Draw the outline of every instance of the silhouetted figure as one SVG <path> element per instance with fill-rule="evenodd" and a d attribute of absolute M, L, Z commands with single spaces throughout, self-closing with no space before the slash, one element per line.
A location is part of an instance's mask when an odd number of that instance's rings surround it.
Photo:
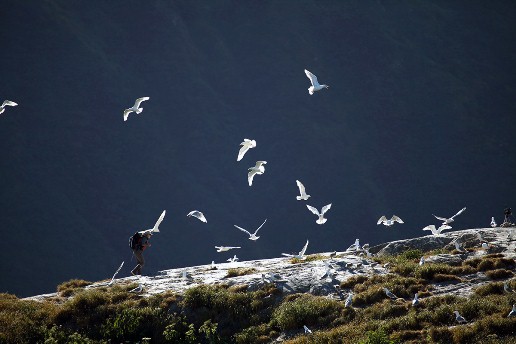
<path fill-rule="evenodd" d="M 135 248 L 133 249 L 133 253 L 138 263 L 136 267 L 131 271 L 132 275 L 141 275 L 143 266 L 144 266 L 145 262 L 143 255 L 143 251 L 148 247 L 151 246 L 149 240 L 151 236 L 151 232 L 147 231 L 141 236 L 141 239 L 135 244 Z"/>
<path fill-rule="evenodd" d="M 505 216 L 503 224 L 502 223 L 501 227 L 507 227 L 514 226 L 514 225 L 511 221 L 512 215 L 512 211 L 510 207 L 506 207 L 504 210 L 504 214 Z"/>

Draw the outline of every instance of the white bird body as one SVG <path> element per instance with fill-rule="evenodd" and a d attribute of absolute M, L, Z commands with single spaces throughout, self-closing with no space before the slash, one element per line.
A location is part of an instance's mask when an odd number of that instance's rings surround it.
<path fill-rule="evenodd" d="M 160 232 L 159 227 L 165 216 L 166 212 L 166 210 L 164 210 L 155 224 L 153 228 L 138 232 L 142 235 L 146 235 L 148 233 L 156 233 Z"/>
<path fill-rule="evenodd" d="M 436 225 L 429 225 L 422 229 L 424 231 L 431 231 L 433 236 L 440 236 L 442 232 L 444 230 L 452 228 L 451 226 L 445 225 L 440 226 L 437 230 L 435 226 Z"/>
<path fill-rule="evenodd" d="M 460 323 L 467 323 L 467 320 L 463 317 L 460 315 L 458 311 L 454 311 L 454 313 L 456 317 L 456 321 Z"/>
<path fill-rule="evenodd" d="M 419 262 L 420 267 L 421 266 L 425 264 L 425 261 L 424 256 L 422 256 Z"/>
<path fill-rule="evenodd" d="M 263 174 L 265 171 L 264 165 L 268 162 L 264 161 L 257 161 L 255 166 L 249 168 L 248 171 L 248 180 L 249 186 L 252 186 L 254 176 L 257 174 Z"/>
<path fill-rule="evenodd" d="M 309 197 L 311 197 L 310 195 L 306 194 L 305 188 L 303 184 L 298 180 L 296 180 L 296 183 L 299 189 L 300 195 L 301 196 L 296 196 L 296 198 L 298 201 L 301 200 L 308 200 Z"/>
<path fill-rule="evenodd" d="M 303 325 L 303 327 L 306 335 L 307 332 L 309 334 L 313 332 L 305 325 Z"/>
<path fill-rule="evenodd" d="M 256 142 L 255 140 L 245 139 L 244 140 L 240 145 L 242 146 L 239 151 L 237 159 L 237 161 L 243 160 L 242 159 L 246 153 L 250 148 L 255 148 L 256 146 Z"/>
<path fill-rule="evenodd" d="M 346 308 L 352 305 L 353 295 L 353 294 L 351 291 L 350 293 L 345 301 L 345 306 Z"/>
<path fill-rule="evenodd" d="M 207 223 L 207 221 L 203 213 L 197 210 L 193 210 L 187 214 L 188 217 L 192 217 L 191 216 L 198 218 L 201 221 L 205 223 Z"/>
<path fill-rule="evenodd" d="M 454 244 L 456 250 L 460 252 L 464 252 L 463 251 L 461 244 L 457 241 L 455 241 Z"/>
<path fill-rule="evenodd" d="M 148 97 L 142 97 L 137 99 L 136 99 L 135 103 L 132 107 L 125 110 L 124 111 L 123 115 L 124 117 L 124 121 L 127 121 L 128 117 L 131 112 L 135 112 L 137 114 L 141 114 L 139 113 L 143 112 L 143 108 L 140 108 L 140 105 L 142 102 L 151 99 Z"/>
<path fill-rule="evenodd" d="M 412 306 L 418 306 L 419 304 L 419 302 L 418 293 L 416 293 L 413 300 L 412 301 Z"/>
<path fill-rule="evenodd" d="M 397 222 L 401 224 L 405 223 L 398 217 L 399 216 L 394 215 L 390 218 L 392 219 L 388 219 L 384 216 L 383 216 L 377 221 L 377 225 L 383 224 L 384 225 L 389 227 L 393 225 Z"/>
<path fill-rule="evenodd" d="M 13 107 L 18 105 L 18 104 L 12 101 L 8 100 L 4 100 L 4 101 L 0 107 L 0 114 L 1 114 L 5 111 L 5 107 L 7 106 L 11 106 Z"/>
<path fill-rule="evenodd" d="M 332 204 L 331 203 L 322 207 L 320 214 L 319 211 L 317 209 L 309 205 L 306 205 L 309 210 L 314 214 L 318 216 L 318 218 L 316 221 L 316 223 L 321 225 L 325 223 L 327 220 L 328 219 L 324 218 L 324 214 L 331 208 Z"/>
<path fill-rule="evenodd" d="M 324 88 L 329 88 L 329 86 L 324 84 L 319 84 L 317 77 L 312 73 L 306 69 L 304 70 L 306 75 L 309 79 L 312 85 L 308 89 L 310 95 L 312 95 L 315 93 L 314 92 L 322 90 Z"/>
<path fill-rule="evenodd" d="M 353 244 L 346 250 L 348 251 L 353 249 L 353 250 L 357 251 L 361 249 L 359 241 L 358 237 Z"/>
<path fill-rule="evenodd" d="M 392 299 L 397 299 L 398 297 L 393 294 L 389 289 L 384 287 L 383 289 L 387 297 L 391 298 Z"/>
<path fill-rule="evenodd" d="M 234 257 L 226 259 L 228 260 L 226 261 L 233 263 L 233 262 L 237 262 L 239 259 L 235 254 Z"/>
<path fill-rule="evenodd" d="M 512 309 L 508 315 L 508 317 L 516 317 L 516 304 L 513 304 L 513 305 Z"/>
<path fill-rule="evenodd" d="M 300 259 L 303 260 L 306 258 L 305 255 L 306 250 L 309 243 L 309 241 L 308 239 L 306 243 L 300 252 L 296 255 L 289 254 L 285 253 L 282 253 L 283 256 Z"/>
<path fill-rule="evenodd" d="M 249 236 L 249 240 L 253 240 L 254 241 L 259 239 L 259 236 L 256 236 L 257 233 L 264 224 L 266 223 L 267 219 L 265 219 L 265 221 L 256 229 L 254 233 L 251 233 L 245 229 L 236 225 L 233 226 L 244 232 L 248 234 Z"/>
<path fill-rule="evenodd" d="M 433 216 L 437 219 L 443 221 L 443 225 L 446 225 L 450 223 L 454 222 L 454 218 L 459 215 L 463 213 L 466 209 L 466 207 L 464 207 L 454 215 L 452 217 L 448 218 L 441 217 L 434 215 Z"/>
<path fill-rule="evenodd" d="M 219 246 L 215 246 L 215 247 L 217 250 L 217 252 L 223 252 L 228 251 L 232 249 L 239 249 L 242 247 L 233 247 Z"/>
<path fill-rule="evenodd" d="M 493 216 L 490 223 L 491 228 L 492 226 L 493 228 L 497 226 L 497 222 L 496 224 L 495 220 Z"/>
<path fill-rule="evenodd" d="M 139 293 L 143 291 L 143 286 L 140 282 L 139 285 L 135 288 L 129 291 L 130 292 L 135 293 Z"/>

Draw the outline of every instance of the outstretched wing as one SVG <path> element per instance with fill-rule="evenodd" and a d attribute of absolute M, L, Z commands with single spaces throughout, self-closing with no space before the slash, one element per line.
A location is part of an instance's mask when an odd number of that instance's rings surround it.
<path fill-rule="evenodd" d="M 393 215 L 391 219 L 393 221 L 395 221 L 401 224 L 405 223 L 398 217 L 399 216 Z"/>
<path fill-rule="evenodd" d="M 129 114 L 133 111 L 129 109 L 125 109 L 127 110 L 124 110 L 123 117 L 124 117 L 124 121 L 127 121 Z"/>
<path fill-rule="evenodd" d="M 248 171 L 248 182 L 249 186 L 252 186 L 253 179 L 257 172 L 253 170 L 252 169 L 249 173 Z"/>
<path fill-rule="evenodd" d="M 447 221 L 448 219 L 447 218 L 439 217 L 433 214 L 434 217 L 439 220 L 443 221 Z"/>
<path fill-rule="evenodd" d="M 382 216 L 381 217 L 377 222 L 377 226 L 378 225 L 384 222 L 385 221 L 387 221 L 386 217 L 384 215 Z"/>
<path fill-rule="evenodd" d="M 1 106 L 3 107 L 6 106 L 17 106 L 18 104 L 14 102 L 9 100 L 5 100 L 2 104 Z"/>
<path fill-rule="evenodd" d="M 246 230 L 243 228 L 236 225 L 234 225 L 235 227 L 242 231 L 246 233 L 250 236 L 251 236 L 251 233 Z"/>
<path fill-rule="evenodd" d="M 250 144 L 246 142 L 243 142 L 238 154 L 237 161 L 239 161 L 243 158 L 245 154 L 250 148 Z"/>
<path fill-rule="evenodd" d="M 325 214 L 331 207 L 332 205 L 331 203 L 329 204 L 324 206 L 321 210 L 321 215 Z"/>
<path fill-rule="evenodd" d="M 305 188 L 303 184 L 298 180 L 296 180 L 296 183 L 299 189 L 299 191 L 301 196 L 305 196 L 306 194 Z"/>
<path fill-rule="evenodd" d="M 255 167 L 258 168 L 263 165 L 267 163 L 266 161 L 257 161 Z"/>
<path fill-rule="evenodd" d="M 280 253 L 284 256 L 289 257 L 294 257 L 294 255 L 285 253 Z"/>
<path fill-rule="evenodd" d="M 429 225 L 425 227 L 421 230 L 426 231 L 433 231 L 431 232 L 435 231 L 435 225 Z"/>
<path fill-rule="evenodd" d="M 319 85 L 317 77 L 312 73 L 306 69 L 304 70 L 306 75 L 309 79 L 311 83 L 314 87 Z"/>
<path fill-rule="evenodd" d="M 135 108 L 138 108 L 142 102 L 151 99 L 148 97 L 143 97 L 136 99 L 135 104 Z"/>
<path fill-rule="evenodd" d="M 258 227 L 254 233 L 254 235 L 256 235 L 260 228 L 266 223 L 267 219 L 265 219 L 265 221 Z"/>
<path fill-rule="evenodd" d="M 164 210 L 157 221 L 155 225 L 154 224 L 153 232 L 159 232 L 159 226 L 163 220 L 165 216 L 166 212 L 166 210 Z"/>
<path fill-rule="evenodd" d="M 462 208 L 461 210 L 451 217 L 451 219 L 452 219 L 457 216 L 463 213 L 466 209 L 466 207 Z"/>
<path fill-rule="evenodd" d="M 315 208 L 309 205 L 306 205 L 309 210 L 314 214 L 318 216 L 319 216 L 319 211 Z"/>
<path fill-rule="evenodd" d="M 303 256 L 305 253 L 309 242 L 307 239 L 307 241 L 303 248 L 299 253 L 300 256 Z"/>

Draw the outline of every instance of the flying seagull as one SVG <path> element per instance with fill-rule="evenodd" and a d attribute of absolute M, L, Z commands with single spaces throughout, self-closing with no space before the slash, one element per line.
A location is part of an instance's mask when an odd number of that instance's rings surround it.
<path fill-rule="evenodd" d="M 313 333 L 312 332 L 306 325 L 303 325 L 303 327 L 306 335 L 307 333 L 309 334 Z"/>
<path fill-rule="evenodd" d="M 259 236 L 256 236 L 256 235 L 260 228 L 264 225 L 267 220 L 266 218 L 265 221 L 256 229 L 254 233 L 251 234 L 250 232 L 243 228 L 236 225 L 233 225 L 237 228 L 242 231 L 246 233 L 250 236 L 249 239 L 250 240 L 254 240 L 252 241 L 258 240 Z"/>
<path fill-rule="evenodd" d="M 492 226 L 493 228 L 497 226 L 497 222 L 496 224 L 495 220 L 493 216 L 490 223 L 491 228 Z"/>
<path fill-rule="evenodd" d="M 303 260 L 306 258 L 305 255 L 306 250 L 309 243 L 309 241 L 308 239 L 306 243 L 300 252 L 296 255 L 289 254 L 283 253 L 282 254 L 283 256 L 295 258 Z"/>
<path fill-rule="evenodd" d="M 233 263 L 233 262 L 237 262 L 239 259 L 235 254 L 234 257 L 226 259 L 228 260 L 226 261 Z"/>
<path fill-rule="evenodd" d="M 153 228 L 138 232 L 142 235 L 146 235 L 148 233 L 156 233 L 160 232 L 159 227 L 165 216 L 166 212 L 166 210 L 164 210 L 155 224 Z"/>
<path fill-rule="evenodd" d="M 246 153 L 250 148 L 255 148 L 256 146 L 256 142 L 255 140 L 245 139 L 244 140 L 240 145 L 242 146 L 239 151 L 237 159 L 237 161 L 243 160 L 242 159 Z"/>
<path fill-rule="evenodd" d="M 460 315 L 458 311 L 454 311 L 453 313 L 454 313 L 456 317 L 456 321 L 460 323 L 467 323 L 467 319 L 466 321 L 465 318 Z"/>
<path fill-rule="evenodd" d="M 256 174 L 263 174 L 265 171 L 264 165 L 268 162 L 265 161 L 257 161 L 255 166 L 248 169 L 248 180 L 249 186 L 252 186 L 253 179 Z"/>
<path fill-rule="evenodd" d="M 516 304 L 513 304 L 512 310 L 510 312 L 507 317 L 516 317 Z"/>
<path fill-rule="evenodd" d="M 125 121 L 127 121 L 128 117 L 131 112 L 135 112 L 137 114 L 141 114 L 139 113 L 143 112 L 143 108 L 139 108 L 139 107 L 142 102 L 151 99 L 148 97 L 141 97 L 136 100 L 134 105 L 133 106 L 133 107 L 126 109 L 123 114 L 124 120 Z"/>
<path fill-rule="evenodd" d="M 389 227 L 393 225 L 394 225 L 395 222 L 402 224 L 404 223 L 398 216 L 394 215 L 390 218 L 392 219 L 388 219 L 384 216 L 383 216 L 377 221 L 377 225 L 383 224 L 384 225 Z"/>
<path fill-rule="evenodd" d="M 315 93 L 313 92 L 319 91 L 324 88 L 329 88 L 329 86 L 324 84 L 320 85 L 317 78 L 314 74 L 309 71 L 305 69 L 305 71 L 304 69 L 306 75 L 309 79 L 312 85 L 308 89 L 310 95 L 312 95 Z"/>
<path fill-rule="evenodd" d="M 5 110 L 5 106 L 11 106 L 13 107 L 18 105 L 18 104 L 12 101 L 8 100 L 4 100 L 4 101 L 0 107 L 0 114 L 2 114 Z"/>
<path fill-rule="evenodd" d="M 429 225 L 422 229 L 424 231 L 431 231 L 432 233 L 432 235 L 437 236 L 441 235 L 441 232 L 447 229 L 453 228 L 451 226 L 445 225 L 440 226 L 437 230 L 435 226 L 436 225 Z"/>
<path fill-rule="evenodd" d="M 215 246 L 215 247 L 217 250 L 217 252 L 223 252 L 228 251 L 232 249 L 239 249 L 242 247 L 233 247 L 219 246 Z"/>
<path fill-rule="evenodd" d="M 299 189 L 300 195 L 301 196 L 296 196 L 296 198 L 298 201 L 301 200 L 308 200 L 309 197 L 311 197 L 310 195 L 306 194 L 305 188 L 303 184 L 298 180 L 296 180 L 296 183 Z"/>
<path fill-rule="evenodd" d="M 324 218 L 324 214 L 330 209 L 332 204 L 331 203 L 327 205 L 326 205 L 321 209 L 321 213 L 315 208 L 309 205 L 306 205 L 307 207 L 311 212 L 319 217 L 316 221 L 316 223 L 321 225 L 325 223 L 327 220 L 328 219 Z"/>
<path fill-rule="evenodd" d="M 387 297 L 391 298 L 392 299 L 397 299 L 398 297 L 393 294 L 389 289 L 384 287 L 383 289 Z"/>
<path fill-rule="evenodd" d="M 440 217 L 433 214 L 434 217 L 439 220 L 443 221 L 443 225 L 446 225 L 452 222 L 454 222 L 454 218 L 459 215 L 463 213 L 466 209 L 466 207 L 464 207 L 454 215 L 452 217 L 448 218 Z"/>
<path fill-rule="evenodd" d="M 112 285 L 116 276 L 119 272 L 124 264 L 124 260 L 114 274 L 111 280 L 108 284 L 108 286 Z"/>
<path fill-rule="evenodd" d="M 187 214 L 188 217 L 192 217 L 191 216 L 198 218 L 201 221 L 205 223 L 207 223 L 207 221 L 203 213 L 199 211 L 195 210 L 193 210 Z"/>

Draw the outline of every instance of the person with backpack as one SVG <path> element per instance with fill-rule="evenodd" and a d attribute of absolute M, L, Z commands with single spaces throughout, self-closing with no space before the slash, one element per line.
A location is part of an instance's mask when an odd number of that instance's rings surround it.
<path fill-rule="evenodd" d="M 131 239 L 131 248 L 133 249 L 133 253 L 136 258 L 138 264 L 136 266 L 131 272 L 132 275 L 142 275 L 142 269 L 145 263 L 144 257 L 143 256 L 143 252 L 146 248 L 151 246 L 150 239 L 152 232 L 148 230 L 147 231 L 143 231 L 135 233 Z"/>

